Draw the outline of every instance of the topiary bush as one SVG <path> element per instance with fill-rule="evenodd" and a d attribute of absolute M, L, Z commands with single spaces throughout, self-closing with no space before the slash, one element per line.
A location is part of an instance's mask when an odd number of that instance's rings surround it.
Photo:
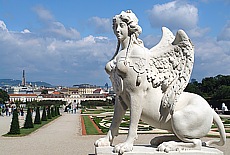
<path fill-rule="evenodd" d="M 46 108 L 44 105 L 43 109 L 41 121 L 47 121 Z"/>
<path fill-rule="evenodd" d="M 34 122 L 34 124 L 41 124 L 40 112 L 40 108 L 38 106 L 36 109 L 36 114 Z"/>
<path fill-rule="evenodd" d="M 27 112 L 26 119 L 24 124 L 24 128 L 33 128 L 34 126 L 32 119 L 32 115 L 31 110 L 33 109 L 29 108 L 28 107 Z"/>
<path fill-rule="evenodd" d="M 54 117 L 55 117 L 55 114 L 54 107 L 51 107 L 51 116 Z"/>
<path fill-rule="evenodd" d="M 54 108 L 55 116 L 58 116 L 57 107 L 55 106 Z"/>
<path fill-rule="evenodd" d="M 10 128 L 10 132 L 9 130 L 8 134 L 20 134 L 20 129 L 18 115 L 17 109 L 14 109 L 13 114 L 12 120 Z"/>
<path fill-rule="evenodd" d="M 57 115 L 60 116 L 60 111 L 58 106 L 57 109 Z"/>
<path fill-rule="evenodd" d="M 48 106 L 47 113 L 47 118 L 50 119 L 52 118 L 50 110 L 50 106 Z"/>

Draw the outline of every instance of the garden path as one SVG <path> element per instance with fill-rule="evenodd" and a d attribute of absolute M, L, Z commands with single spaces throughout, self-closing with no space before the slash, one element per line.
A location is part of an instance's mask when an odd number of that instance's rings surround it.
<path fill-rule="evenodd" d="M 0 136 L 0 154 L 4 154 L 17 155 L 21 154 L 26 155 L 48 155 L 52 154 L 59 155 L 64 155 L 62 154 L 69 155 L 73 154 L 80 155 L 94 155 L 94 142 L 99 138 L 104 136 L 102 135 L 98 135 L 82 136 L 81 133 L 80 110 L 76 114 L 72 114 L 62 113 L 62 116 L 50 123 L 37 130 L 37 131 L 27 136 L 23 137 L 6 137 Z M 154 137 L 159 135 L 153 134 L 139 134 L 139 137 L 135 144 L 149 144 L 149 141 Z M 229 147 L 230 143 L 230 139 L 227 139 L 227 144 L 222 147 L 216 147 L 225 153 L 226 155 L 230 155 L 230 151 Z M 123 134 L 115 138 L 114 144 L 122 142 L 126 139 L 126 135 Z M 7 118 L 0 119 L 0 128 L 2 128 L 2 119 L 6 123 L 10 124 L 11 119 Z M 0 133 L 8 131 L 5 127 L 4 131 L 0 129 Z M 210 138 L 205 138 L 206 140 Z M 7 126 L 6 124 L 3 126 Z"/>

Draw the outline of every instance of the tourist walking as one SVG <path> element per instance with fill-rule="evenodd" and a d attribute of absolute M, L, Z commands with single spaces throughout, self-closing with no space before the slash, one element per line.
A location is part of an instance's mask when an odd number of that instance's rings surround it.
<path fill-rule="evenodd" d="M 12 108 L 10 106 L 8 110 L 9 116 L 11 116 L 12 110 Z"/>

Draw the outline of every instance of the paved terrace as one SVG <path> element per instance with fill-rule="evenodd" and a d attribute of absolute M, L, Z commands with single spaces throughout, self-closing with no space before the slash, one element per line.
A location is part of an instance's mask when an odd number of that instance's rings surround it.
<path fill-rule="evenodd" d="M 27 136 L 23 137 L 0 137 L 0 154 L 9 155 L 32 155 L 30 154 L 37 155 L 48 155 L 52 154 L 57 155 L 73 155 L 71 154 L 80 155 L 94 155 L 94 143 L 98 138 L 103 137 L 103 135 L 87 136 L 82 136 L 81 133 L 80 115 L 79 112 L 76 114 L 69 114 L 63 113 L 62 116 L 50 123 L 44 126 L 35 132 Z M 11 120 L 11 117 L 0 117 L 0 136 L 8 132 Z M 139 139 L 135 142 L 138 144 L 149 144 L 149 141 L 157 134 L 140 134 Z M 225 146 L 221 147 L 218 146 L 217 148 L 224 152 L 225 155 L 230 155 L 230 139 L 227 139 L 227 143 Z M 124 134 L 117 137 L 114 142 L 116 144 L 125 140 L 126 136 Z M 205 141 L 209 138 L 204 138 Z"/>

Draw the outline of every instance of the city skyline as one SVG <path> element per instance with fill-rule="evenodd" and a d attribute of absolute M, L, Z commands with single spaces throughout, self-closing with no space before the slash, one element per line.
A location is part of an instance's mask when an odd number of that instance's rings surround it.
<path fill-rule="evenodd" d="M 0 0 L 0 44 L 1 52 L 0 79 L 21 79 L 22 74 L 22 70 L 26 70 L 26 81 L 44 81 L 54 85 L 70 86 L 80 83 L 88 83 L 98 85 L 103 85 L 110 82 L 109 77 L 104 70 L 105 63 L 110 60 L 115 51 L 117 41 L 112 30 L 112 20 L 113 16 L 123 11 L 130 9 L 136 14 L 139 19 L 139 25 L 143 28 L 143 33 L 139 36 L 144 42 L 146 47 L 151 48 L 160 40 L 161 34 L 161 27 L 165 26 L 172 30 L 175 34 L 177 29 L 184 29 L 191 39 L 195 47 L 195 60 L 193 72 L 191 77 L 200 81 L 203 77 L 215 76 L 219 74 L 225 75 L 229 75 L 230 71 L 230 14 L 229 10 L 230 6 L 230 2 L 227 0 L 213 1 L 215 0 L 203 0 L 195 2 L 190 0 L 174 1 L 165 0 L 161 1 L 146 1 L 134 0 L 131 4 L 129 0 L 121 1 L 89 1 L 89 0 L 77 2 L 72 0 L 67 3 L 42 0 L 38 2 L 24 1 Z"/>

